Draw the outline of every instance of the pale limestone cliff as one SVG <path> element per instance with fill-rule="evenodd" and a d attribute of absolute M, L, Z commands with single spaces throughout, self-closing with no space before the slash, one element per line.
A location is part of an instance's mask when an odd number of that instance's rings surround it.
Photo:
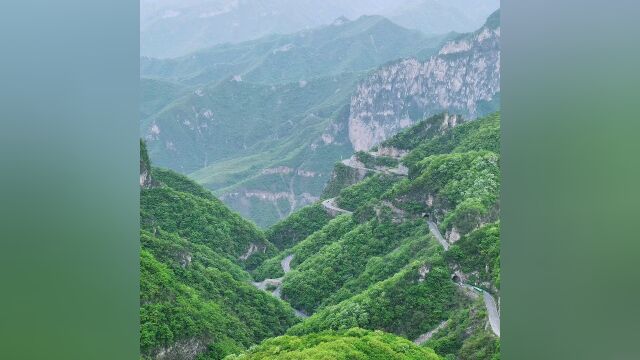
<path fill-rule="evenodd" d="M 500 94 L 500 26 L 495 24 L 488 24 L 476 32 L 462 36 L 444 44 L 438 53 L 426 61 L 420 61 L 414 58 L 405 59 L 378 69 L 359 85 L 351 100 L 348 128 L 349 138 L 355 151 L 365 151 L 407 127 L 424 118 L 445 111 L 471 119 L 496 110 Z"/>

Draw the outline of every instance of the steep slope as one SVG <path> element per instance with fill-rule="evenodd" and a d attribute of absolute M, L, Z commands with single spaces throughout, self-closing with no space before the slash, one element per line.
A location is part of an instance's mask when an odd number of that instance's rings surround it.
<path fill-rule="evenodd" d="M 329 181 L 325 187 L 321 197 L 325 199 L 338 196 L 343 189 L 359 182 L 371 175 L 376 173 L 377 169 L 395 167 L 399 165 L 399 160 L 406 155 L 424 139 L 444 134 L 447 130 L 467 121 L 460 116 L 444 113 L 432 116 L 409 128 L 397 134 L 380 144 L 371 148 L 370 151 L 358 151 L 349 159 L 336 164 Z"/>
<path fill-rule="evenodd" d="M 424 50 L 423 37 L 379 17 L 366 17 L 292 35 L 270 37 L 249 43 L 219 46 L 207 52 L 177 61 L 175 69 L 171 65 L 151 66 L 161 74 L 175 72 L 175 76 L 161 81 L 194 81 L 199 78 L 212 80 L 205 85 L 197 85 L 186 95 L 165 106 L 158 112 L 142 120 L 141 130 L 148 143 L 151 156 L 157 164 L 188 175 L 212 191 L 228 205 L 264 228 L 320 198 L 325 184 L 330 180 L 339 184 L 324 193 L 335 197 L 342 186 L 361 180 L 367 172 L 346 170 L 339 176 L 332 175 L 335 161 L 349 157 L 355 151 L 367 151 L 375 145 L 417 121 L 444 110 L 464 114 L 470 119 L 494 109 L 499 105 L 499 18 L 497 12 L 475 33 L 463 35 L 439 48 L 438 53 L 426 61 L 411 58 L 388 64 L 368 75 L 368 70 L 384 61 Z M 348 180 L 341 185 L 342 174 Z"/>
<path fill-rule="evenodd" d="M 216 193 L 226 203 L 261 226 L 268 226 L 303 206 L 317 200 L 335 160 L 352 152 L 346 131 L 349 99 L 358 81 L 371 69 L 387 61 L 421 51 L 429 51 L 440 43 L 438 38 L 427 38 L 414 31 L 404 29 L 383 18 L 370 16 L 290 35 L 276 35 L 243 44 L 218 46 L 183 58 L 168 60 L 143 59 L 141 66 L 143 75 L 156 77 L 156 80 L 144 79 L 142 86 L 155 93 L 166 94 L 170 84 L 198 84 L 185 95 L 165 105 L 162 96 L 155 103 L 145 102 L 145 110 L 156 107 L 159 111 L 141 120 L 141 130 L 155 163 L 187 174 Z"/>
<path fill-rule="evenodd" d="M 474 118 L 497 110 L 499 104 L 500 80 L 500 35 L 499 10 L 491 15 L 484 26 L 476 32 L 464 35 L 443 45 L 438 54 L 424 62 L 413 59 L 406 59 L 381 68 L 361 83 L 351 101 L 349 120 L 349 138 L 355 151 L 367 150 L 402 129 L 425 117 L 444 111 L 461 114 L 466 118 Z"/>
<path fill-rule="evenodd" d="M 141 119 L 146 118 L 156 113 L 176 99 L 182 96 L 186 90 L 184 86 L 173 82 L 168 81 L 144 78 L 140 78 L 139 109 Z"/>
<path fill-rule="evenodd" d="M 500 344 L 499 339 L 486 330 L 486 319 L 487 315 L 481 300 L 478 300 L 471 305 L 460 309 L 453 313 L 451 317 L 432 333 L 429 338 L 424 339 L 422 346 L 433 349 L 444 358 L 463 359 L 496 360 L 500 359 Z"/>
<path fill-rule="evenodd" d="M 280 249 L 289 248 L 325 226 L 331 219 L 323 208 L 321 204 L 314 204 L 301 209 L 269 228 L 266 233 L 267 239 L 273 244 Z"/>
<path fill-rule="evenodd" d="M 257 228 L 229 210 L 207 191 L 185 177 L 167 170 L 152 169 L 143 143 L 141 143 L 141 229 L 140 346 L 141 356 L 146 359 L 176 358 L 191 359 L 204 355 L 212 359 L 220 359 L 228 354 L 239 351 L 266 338 L 280 335 L 297 321 L 292 308 L 279 300 L 254 288 L 250 283 L 251 278 L 244 268 L 248 268 L 273 252 L 274 248 Z"/>
<path fill-rule="evenodd" d="M 287 331 L 293 335 L 309 334 L 329 329 L 337 330 L 355 327 L 391 332 L 422 343 L 437 339 L 438 354 L 464 358 L 490 359 L 496 354 L 498 340 L 489 328 L 484 296 L 479 295 L 478 291 L 499 299 L 499 237 L 498 208 L 499 172 L 497 150 L 499 146 L 499 113 L 473 121 L 444 121 L 454 117 L 442 115 L 426 119 L 382 143 L 374 152 L 378 157 L 368 160 L 383 164 L 397 159 L 388 155 L 402 154 L 399 161 L 409 169 L 408 176 L 399 176 L 382 171 L 371 174 L 360 182 L 342 189 L 333 202 L 336 206 L 351 212 L 337 217 L 306 238 L 261 264 L 253 273 L 256 279 L 282 277 L 282 298 L 312 316 Z M 444 248 L 429 227 L 427 221 L 446 234 Z M 291 271 L 284 275 L 277 265 L 289 256 Z M 287 223 L 278 224 L 280 233 Z"/>
<path fill-rule="evenodd" d="M 266 341 L 257 347 L 252 349 L 245 354 L 227 357 L 225 360 L 283 359 L 295 359 L 318 360 L 333 359 L 337 360 L 358 359 L 383 359 L 406 360 L 436 360 L 441 359 L 431 349 L 417 347 L 405 339 L 378 331 L 373 332 L 355 328 L 340 332 L 328 331 L 317 334 L 302 336 L 284 336 Z"/>
<path fill-rule="evenodd" d="M 185 173 L 190 173 L 195 180 L 212 190 L 224 201 L 245 216 L 262 226 L 271 224 L 293 212 L 297 208 L 315 201 L 323 186 L 332 166 L 326 159 L 333 159 L 351 151 L 343 127 L 334 124 L 344 123 L 343 109 L 346 105 L 349 91 L 354 85 L 358 74 L 346 74 L 339 77 L 318 79 L 304 84 L 295 83 L 275 86 L 258 85 L 230 80 L 186 99 L 184 104 L 172 107 L 143 122 L 142 126 L 147 128 L 147 139 L 153 160 Z"/>
<path fill-rule="evenodd" d="M 218 165 L 202 172 L 207 178 L 203 182 L 217 188 L 227 186 L 247 177 L 240 174 L 242 169 L 237 169 L 233 180 L 225 182 L 225 175 L 215 170 L 230 166 L 224 163 L 239 159 L 235 167 L 249 167 L 258 161 L 262 165 L 277 158 L 282 158 L 302 145 L 320 138 L 323 130 L 344 104 L 348 95 L 359 75 L 350 73 L 334 77 L 320 78 L 304 83 L 287 83 L 279 85 L 267 85 L 251 83 L 233 78 L 204 87 L 174 102 L 166 108 L 141 122 L 141 129 L 148 144 L 151 157 L 155 163 L 184 173 L 188 173 Z"/>

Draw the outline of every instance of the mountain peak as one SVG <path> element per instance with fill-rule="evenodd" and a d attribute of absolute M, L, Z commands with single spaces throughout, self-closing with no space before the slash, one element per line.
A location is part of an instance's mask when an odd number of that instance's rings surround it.
<path fill-rule="evenodd" d="M 500 9 L 498 9 L 490 15 L 487 19 L 483 27 L 487 27 L 493 29 L 500 27 Z"/>
<path fill-rule="evenodd" d="M 350 21 L 349 19 L 344 16 L 341 16 L 337 18 L 330 24 L 333 26 L 339 26 L 344 24 Z"/>

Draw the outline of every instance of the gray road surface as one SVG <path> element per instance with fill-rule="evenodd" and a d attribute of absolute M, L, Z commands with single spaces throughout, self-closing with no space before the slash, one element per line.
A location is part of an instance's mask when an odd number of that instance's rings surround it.
<path fill-rule="evenodd" d="M 500 337 L 500 315 L 498 310 L 496 301 L 490 293 L 483 289 L 477 288 L 482 292 L 485 305 L 487 310 L 489 321 L 492 331 L 496 336 Z M 431 221 L 428 221 L 428 225 L 431 232 L 447 251 L 449 247 L 448 243 L 441 234 L 436 224 Z M 475 288 L 470 285 L 464 284 L 460 285 L 470 288 Z"/>

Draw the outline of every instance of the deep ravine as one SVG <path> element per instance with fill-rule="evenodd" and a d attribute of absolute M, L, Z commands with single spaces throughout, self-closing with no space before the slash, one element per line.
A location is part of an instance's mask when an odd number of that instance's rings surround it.
<path fill-rule="evenodd" d="M 260 282 L 251 282 L 257 288 L 267 292 L 280 299 L 282 299 L 281 295 L 282 283 L 284 276 L 283 277 L 271 279 L 266 279 Z M 294 255 L 292 254 L 284 258 L 281 262 L 281 266 L 285 274 L 285 275 L 291 271 L 290 264 L 294 257 Z M 294 309 L 296 316 L 303 318 L 307 318 L 310 316 L 300 310 Z M 271 291 L 266 288 L 270 286 L 275 286 L 275 290 Z"/>

